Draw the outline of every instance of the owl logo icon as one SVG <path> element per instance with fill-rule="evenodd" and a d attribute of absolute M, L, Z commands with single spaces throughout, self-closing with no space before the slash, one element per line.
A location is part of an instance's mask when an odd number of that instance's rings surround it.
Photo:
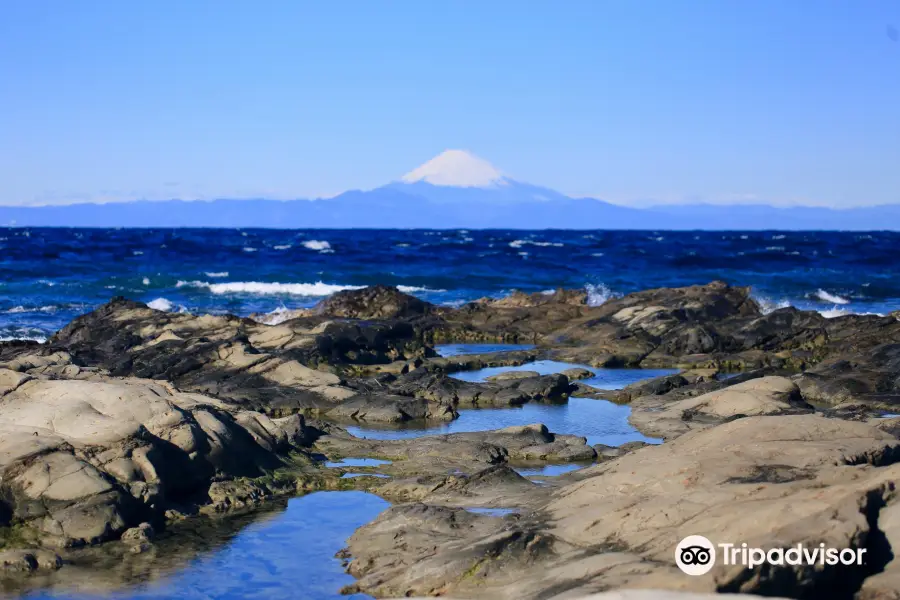
<path fill-rule="evenodd" d="M 715 564 L 716 554 L 714 545 L 704 536 L 692 535 L 683 539 L 677 546 L 675 552 L 676 565 L 685 573 L 692 576 L 698 576 L 708 573 Z"/>

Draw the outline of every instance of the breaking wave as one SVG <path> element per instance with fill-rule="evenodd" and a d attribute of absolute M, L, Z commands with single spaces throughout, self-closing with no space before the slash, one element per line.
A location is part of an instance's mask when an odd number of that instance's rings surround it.
<path fill-rule="evenodd" d="M 168 299 L 160 297 L 153 300 L 147 303 L 148 307 L 156 310 L 169 312 L 173 310 L 174 306 Z"/>
<path fill-rule="evenodd" d="M 410 294 L 418 292 L 425 292 L 440 293 L 448 291 L 444 289 L 433 289 L 426 287 L 411 286 L 401 285 L 396 286 L 399 291 L 405 293 Z"/>
<path fill-rule="evenodd" d="M 318 251 L 322 253 L 329 253 L 333 252 L 329 242 L 322 240 L 310 240 L 302 242 L 302 246 L 310 250 Z"/>
<path fill-rule="evenodd" d="M 842 297 L 838 295 L 832 294 L 822 289 L 819 289 L 815 292 L 814 297 L 824 302 L 841 305 L 845 305 L 850 303 L 849 299 Z"/>
<path fill-rule="evenodd" d="M 529 240 L 518 240 L 518 239 L 509 243 L 510 248 L 521 248 L 527 244 L 542 247 L 563 247 L 565 244 L 558 242 L 544 242 Z"/>
<path fill-rule="evenodd" d="M 46 333 L 34 327 L 16 326 L 4 326 L 0 328 L 0 342 L 19 341 L 33 341 L 41 343 L 45 343 L 48 339 Z"/>
<path fill-rule="evenodd" d="M 186 287 L 210 290 L 214 294 L 220 295 L 227 294 L 244 294 L 273 295 L 282 294 L 311 297 L 324 297 L 340 291 L 358 289 L 366 286 L 327 284 L 320 281 L 313 283 L 246 282 L 211 283 L 202 281 L 178 281 L 176 287 L 181 288 Z"/>
<path fill-rule="evenodd" d="M 763 296 L 754 295 L 750 296 L 755 300 L 759 306 L 762 313 L 767 314 L 779 309 L 790 307 L 791 303 L 787 300 L 776 300 Z"/>
<path fill-rule="evenodd" d="M 19 305 L 6 310 L 0 311 L 7 314 L 39 313 L 52 313 L 57 311 L 59 307 L 54 305 L 50 305 L 37 307 L 27 307 Z"/>
<path fill-rule="evenodd" d="M 256 318 L 257 321 L 268 325 L 277 325 L 285 321 L 289 320 L 293 311 L 282 305 L 262 316 Z"/>
<path fill-rule="evenodd" d="M 602 284 L 586 284 L 585 287 L 587 294 L 587 302 L 588 306 L 600 306 L 615 296 L 613 293 L 606 285 L 601 283 Z"/>
<path fill-rule="evenodd" d="M 19 341 L 35 341 L 39 343 L 45 343 L 47 340 L 47 338 L 43 336 L 30 336 L 26 335 L 18 337 L 14 336 L 0 336 L 0 342 Z"/>

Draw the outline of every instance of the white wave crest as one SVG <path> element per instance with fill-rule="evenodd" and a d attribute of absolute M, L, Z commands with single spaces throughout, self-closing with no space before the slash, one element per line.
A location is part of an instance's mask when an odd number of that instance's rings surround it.
<path fill-rule="evenodd" d="M 754 295 L 753 298 L 759 306 L 762 313 L 764 314 L 768 314 L 776 310 L 789 307 L 792 304 L 786 300 L 776 300 L 763 296 L 758 296 Z"/>
<path fill-rule="evenodd" d="M 310 250 L 318 251 L 322 253 L 328 253 L 333 251 L 328 241 L 320 240 L 309 240 L 302 242 L 303 247 L 304 247 Z"/>
<path fill-rule="evenodd" d="M 277 325 L 285 321 L 290 319 L 290 314 L 292 311 L 285 306 L 282 305 L 267 313 L 262 317 L 256 320 L 262 323 L 269 325 Z"/>
<path fill-rule="evenodd" d="M 816 311 L 826 318 L 834 318 L 848 315 L 871 316 L 885 317 L 885 314 L 876 312 L 858 312 L 848 309 L 835 306 L 831 309 L 822 310 Z"/>
<path fill-rule="evenodd" d="M 257 249 L 253 247 L 243 247 L 243 251 L 246 252 L 250 253 L 258 251 L 257 250 Z"/>
<path fill-rule="evenodd" d="M 838 295 L 832 294 L 822 289 L 819 289 L 815 292 L 814 296 L 820 300 L 826 302 L 841 305 L 845 305 L 850 303 L 849 299 L 842 297 Z"/>
<path fill-rule="evenodd" d="M 142 280 L 143 285 L 146 285 L 144 286 L 150 285 L 150 282 L 149 278 L 145 277 Z"/>
<path fill-rule="evenodd" d="M 290 244 L 284 244 L 282 245 L 277 245 L 273 246 L 273 249 L 278 250 L 286 250 L 291 248 L 293 246 Z"/>
<path fill-rule="evenodd" d="M 269 295 L 282 294 L 311 297 L 324 297 L 343 290 L 361 289 L 366 286 L 327 284 L 320 281 L 313 283 L 248 282 L 212 283 L 201 281 L 178 281 L 175 287 L 190 287 L 210 290 L 214 294 L 220 295 L 229 294 L 246 294 Z"/>
<path fill-rule="evenodd" d="M 208 277 L 213 278 L 219 278 L 228 277 L 229 273 L 228 271 L 224 271 L 222 272 L 207 272 L 203 273 Z"/>
<path fill-rule="evenodd" d="M 147 307 L 157 310 L 167 312 L 174 310 L 174 305 L 166 298 L 161 297 L 153 300 L 147 303 Z"/>
<path fill-rule="evenodd" d="M 27 336 L 0 336 L 0 342 L 17 341 L 35 341 L 42 344 L 46 342 L 47 338 L 43 336 Z"/>
<path fill-rule="evenodd" d="M 36 307 L 27 307 L 19 305 L 1 312 L 8 314 L 37 313 L 36 312 L 50 313 L 58 310 L 58 306 L 51 305 Z"/>
<path fill-rule="evenodd" d="M 602 284 L 586 284 L 585 287 L 587 294 L 587 306 L 600 306 L 615 296 L 613 293 L 606 285 L 601 283 Z"/>
<path fill-rule="evenodd" d="M 410 294 L 418 292 L 432 292 L 436 293 L 445 292 L 448 290 L 442 289 L 433 289 L 426 287 L 412 286 L 398 285 L 397 288 L 400 292 Z"/>
<path fill-rule="evenodd" d="M 542 242 L 530 240 L 515 240 L 511 242 L 510 241 L 509 246 L 513 248 L 521 248 L 525 245 L 528 244 L 540 247 L 561 247 L 565 245 L 563 243 L 555 242 Z"/>

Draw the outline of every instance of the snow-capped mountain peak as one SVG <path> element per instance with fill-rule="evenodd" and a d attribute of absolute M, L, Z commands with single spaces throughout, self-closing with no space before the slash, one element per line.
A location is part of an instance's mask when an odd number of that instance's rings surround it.
<path fill-rule="evenodd" d="M 401 177 L 404 183 L 410 183 L 423 182 L 438 186 L 469 187 L 487 187 L 506 183 L 506 179 L 502 173 L 487 161 L 463 150 L 447 150 Z"/>

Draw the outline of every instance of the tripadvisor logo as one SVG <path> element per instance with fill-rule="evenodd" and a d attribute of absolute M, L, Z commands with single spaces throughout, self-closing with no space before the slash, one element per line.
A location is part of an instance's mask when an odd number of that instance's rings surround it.
<path fill-rule="evenodd" d="M 710 571 L 715 564 L 716 556 L 715 546 L 704 536 L 692 535 L 683 539 L 678 545 L 675 552 L 676 564 L 684 573 L 694 576 L 703 575 Z"/>
<path fill-rule="evenodd" d="M 717 547 L 723 565 L 742 565 L 752 569 L 763 564 L 778 565 L 864 565 L 866 548 L 847 548 L 841 549 L 828 547 L 823 543 L 809 547 L 799 544 L 786 548 L 774 548 L 766 549 L 750 547 L 745 543 L 740 544 L 722 543 L 715 545 L 704 536 L 692 535 L 683 539 L 677 546 L 675 552 L 676 565 L 685 573 L 694 576 L 704 575 L 710 571 L 717 562 Z"/>

